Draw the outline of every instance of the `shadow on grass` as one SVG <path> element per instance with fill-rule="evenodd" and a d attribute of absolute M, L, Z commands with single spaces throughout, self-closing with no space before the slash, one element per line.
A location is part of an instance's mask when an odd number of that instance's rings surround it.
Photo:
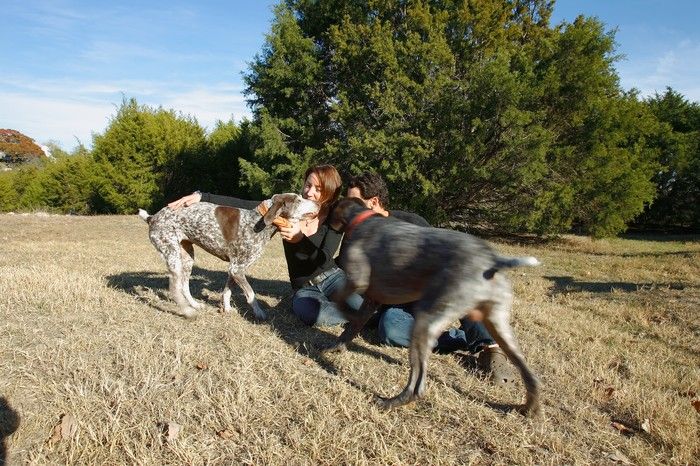
<path fill-rule="evenodd" d="M 449 384 L 452 389 L 461 396 L 474 402 L 481 403 L 496 412 L 503 414 L 507 414 L 514 411 L 519 411 L 523 405 L 518 403 L 502 403 L 489 401 L 474 395 L 473 393 L 466 392 L 454 382 Z M 458 362 L 465 369 L 465 374 L 479 379 L 483 384 L 493 386 L 493 382 L 490 380 L 489 373 L 482 370 L 479 366 L 476 354 L 467 354 L 460 352 L 455 352 L 454 355 Z M 518 374 L 516 383 L 519 389 L 522 385 L 522 380 Z"/>
<path fill-rule="evenodd" d="M 641 291 L 664 290 L 684 290 L 688 288 L 697 288 L 696 286 L 679 283 L 662 284 L 656 283 L 603 282 L 587 282 L 577 281 L 570 277 L 543 277 L 554 282 L 554 286 L 549 295 L 586 292 L 606 294 L 614 292 L 636 293 Z M 647 326 L 636 324 L 627 320 L 622 320 L 611 315 L 598 311 L 594 306 L 586 311 L 594 315 L 596 319 L 607 322 L 609 326 L 617 328 L 621 332 L 643 339 L 652 340 L 679 351 L 700 357 L 700 353 L 694 346 L 692 340 L 681 343 L 675 343 L 659 336 L 655 330 L 656 326 L 661 324 L 657 322 Z M 700 327 L 694 322 L 684 321 L 666 312 L 659 308 L 658 314 L 664 314 L 671 324 L 694 334 L 700 333 Z M 638 298 L 631 294 L 629 299 L 634 300 Z"/>
<path fill-rule="evenodd" d="M 166 273 L 144 271 L 140 272 L 128 272 L 107 276 L 107 282 L 110 287 L 122 290 L 128 294 L 136 296 L 139 300 L 153 308 L 162 312 L 172 313 L 175 305 L 168 293 L 169 285 L 169 279 Z M 221 308 L 221 298 L 224 286 L 227 280 L 227 273 L 223 271 L 215 271 L 194 267 L 190 280 L 190 290 L 194 298 L 210 306 Z M 248 281 L 257 294 L 281 299 L 285 296 L 288 286 L 286 281 L 260 279 L 248 276 Z M 235 285 L 232 289 L 232 306 L 243 311 L 243 315 L 250 320 L 254 320 L 250 307 L 245 300 L 242 290 Z"/>
<path fill-rule="evenodd" d="M 646 291 L 657 289 L 684 290 L 688 285 L 679 282 L 671 283 L 643 283 L 621 282 L 593 282 L 579 281 L 569 276 L 545 276 L 544 278 L 552 281 L 554 285 L 550 294 L 562 294 L 576 292 L 609 293 L 619 291 L 631 293 L 631 292 Z"/>
<path fill-rule="evenodd" d="M 279 280 L 270 280 L 248 277 L 249 282 L 257 295 L 272 296 L 280 301 L 273 307 L 262 306 L 268 313 L 269 318 L 266 322 L 256 319 L 239 288 L 234 286 L 232 297 L 232 305 L 249 322 L 260 325 L 268 325 L 290 346 L 301 355 L 310 359 L 330 376 L 341 380 L 363 393 L 370 394 L 375 401 L 385 399 L 366 384 L 342 373 L 335 364 L 340 354 L 323 352 L 319 349 L 337 341 L 337 335 L 328 327 L 310 327 L 302 323 L 291 313 L 292 290 L 288 282 Z M 121 290 L 135 297 L 149 306 L 161 312 L 172 313 L 176 305 L 168 296 L 169 279 L 167 274 L 163 272 L 142 271 L 121 273 L 107 277 L 109 286 Z M 220 307 L 222 290 L 227 278 L 226 272 L 209 270 L 195 267 L 190 280 L 190 288 L 194 298 L 214 307 Z M 366 344 L 377 344 L 376 331 L 377 320 L 371 318 L 361 335 L 365 343 L 352 342 L 348 344 L 348 351 L 365 355 L 389 364 L 402 365 L 407 361 L 397 359 L 377 349 L 370 348 Z M 507 412 L 515 409 L 517 405 L 498 404 L 480 400 L 496 411 Z"/>
<path fill-rule="evenodd" d="M 291 289 L 290 294 L 275 307 L 269 322 L 271 326 L 285 342 L 297 351 L 301 355 L 309 358 L 330 375 L 340 377 L 352 386 L 364 392 L 372 391 L 366 386 L 359 382 L 341 374 L 335 364 L 339 353 L 325 353 L 320 349 L 337 341 L 337 335 L 331 332 L 332 327 L 310 327 L 300 322 L 291 312 Z M 363 354 L 390 364 L 402 365 L 402 362 L 382 352 L 352 341 L 348 346 L 348 351 Z M 365 341 L 369 341 L 372 331 L 364 330 L 362 334 Z M 335 327 L 336 331 L 341 327 Z"/>
<path fill-rule="evenodd" d="M 138 285 L 156 290 L 167 291 L 169 282 L 167 273 L 145 271 L 143 272 L 129 272 L 108 276 L 108 284 L 112 287 L 131 293 Z M 194 266 L 190 281 L 190 290 L 195 298 L 200 297 L 205 289 L 219 293 L 222 291 L 227 279 L 227 273 L 223 271 L 214 271 Z M 257 294 L 257 293 L 278 298 L 282 298 L 286 293 L 288 286 L 286 281 L 260 279 L 247 276 L 249 282 Z M 233 289 L 233 294 L 242 294 L 241 290 L 237 287 Z"/>
<path fill-rule="evenodd" d="M 575 248 L 559 247 L 558 251 L 575 254 L 594 256 L 610 257 L 633 258 L 654 257 L 675 256 L 682 256 L 689 259 L 692 259 L 694 255 L 700 255 L 700 250 L 666 251 L 668 252 L 636 252 L 632 253 L 622 252 L 607 252 L 585 251 Z"/>
<path fill-rule="evenodd" d="M 278 304 L 271 308 L 262 303 L 263 308 L 268 311 L 269 321 L 256 320 L 239 287 L 234 287 L 232 291 L 232 305 L 249 322 L 257 324 L 267 324 L 278 333 L 280 337 L 300 354 L 311 359 L 332 376 L 341 376 L 333 361 L 334 356 L 322 353 L 319 348 L 336 340 L 338 336 L 323 328 L 311 328 L 299 321 L 291 312 L 292 289 L 287 281 L 260 279 L 248 276 L 248 280 L 256 295 L 270 296 L 279 300 Z M 168 293 L 169 283 L 168 275 L 164 272 L 141 271 L 116 274 L 107 277 L 108 285 L 132 295 L 149 306 L 161 312 L 174 313 L 175 305 Z M 220 308 L 222 291 L 227 279 L 227 273 L 223 271 L 215 271 L 194 267 L 190 281 L 190 289 L 194 298 L 208 305 Z M 350 351 L 361 353 L 392 364 L 403 363 L 381 352 L 356 343 L 352 343 L 348 345 Z M 370 391 L 367 387 L 356 381 L 343 377 L 347 383 L 365 392 Z M 362 335 L 366 340 L 372 338 L 372 331 L 365 330 Z"/>
<path fill-rule="evenodd" d="M 631 232 L 620 235 L 621 238 L 625 239 L 658 242 L 700 242 L 700 234 L 694 233 L 652 233 Z"/>
<path fill-rule="evenodd" d="M 20 424 L 20 416 L 10 405 L 8 401 L 5 397 L 0 397 L 0 465 L 8 464 L 8 451 L 6 443 L 6 438 L 13 434 L 18 428 Z"/>

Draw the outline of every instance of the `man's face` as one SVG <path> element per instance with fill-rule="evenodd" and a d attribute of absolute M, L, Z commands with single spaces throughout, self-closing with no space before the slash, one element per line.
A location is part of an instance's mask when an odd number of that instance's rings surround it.
<path fill-rule="evenodd" d="M 350 187 L 347 192 L 347 197 L 360 199 L 367 208 L 375 211 L 379 212 L 380 206 L 377 196 L 367 199 L 363 198 L 361 194 L 360 189 L 356 187 Z"/>

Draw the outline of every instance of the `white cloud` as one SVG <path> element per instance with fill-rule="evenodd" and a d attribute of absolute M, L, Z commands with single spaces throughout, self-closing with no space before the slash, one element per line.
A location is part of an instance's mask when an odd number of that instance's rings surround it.
<path fill-rule="evenodd" d="M 103 131 L 107 124 L 108 118 L 116 109 L 108 102 L 101 103 L 55 98 L 38 97 L 31 95 L 0 92 L 0 127 L 18 130 L 41 144 L 51 141 L 57 142 L 64 150 L 70 150 L 78 145 L 76 138 L 86 145 L 91 145 L 93 131 L 98 132 Z"/>
<path fill-rule="evenodd" d="M 620 75 L 623 87 L 628 88 L 634 87 L 640 90 L 643 96 L 650 96 L 657 92 L 662 94 L 667 86 L 682 94 L 686 98 L 691 101 L 700 102 L 700 82 L 697 78 L 700 74 L 700 43 L 685 39 L 678 42 L 672 47 L 659 54 L 644 60 L 637 60 L 633 66 L 630 61 L 621 62 L 617 68 Z"/>
<path fill-rule="evenodd" d="M 171 108 L 196 117 L 200 125 L 212 130 L 216 120 L 228 121 L 232 118 L 239 122 L 243 117 L 250 115 L 241 92 L 239 88 L 225 85 L 212 87 L 191 89 L 180 93 L 166 95 L 161 105 L 166 108 Z"/>
<path fill-rule="evenodd" d="M 246 107 L 240 86 L 225 83 L 187 87 L 176 83 L 133 81 L 120 81 L 109 83 L 47 80 L 43 81 L 15 79 L 0 80 L 0 127 L 18 130 L 40 143 L 51 141 L 57 142 L 62 148 L 69 151 L 78 145 L 76 138 L 89 147 L 92 142 L 92 133 L 103 133 L 124 97 L 129 98 L 134 97 L 140 104 L 170 109 L 195 117 L 204 128 L 213 129 L 216 120 L 228 121 L 232 118 L 238 121 L 250 114 Z"/>

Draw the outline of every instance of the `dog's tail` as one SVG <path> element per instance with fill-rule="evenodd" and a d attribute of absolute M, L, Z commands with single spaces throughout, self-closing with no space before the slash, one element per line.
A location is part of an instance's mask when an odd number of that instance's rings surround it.
<path fill-rule="evenodd" d="M 537 266 L 541 264 L 539 260 L 532 256 L 520 257 L 511 257 L 495 256 L 493 266 L 483 273 L 486 279 L 491 279 L 495 273 L 502 269 L 519 267 L 524 266 Z"/>
<path fill-rule="evenodd" d="M 138 215 L 147 223 L 150 223 L 150 219 L 152 216 L 148 214 L 148 212 L 147 211 L 143 209 L 139 209 L 138 211 Z"/>
<path fill-rule="evenodd" d="M 512 268 L 524 266 L 537 266 L 541 264 L 539 260 L 534 257 L 530 256 L 522 257 L 502 257 L 498 256 L 500 257 L 496 257 L 496 263 L 494 264 L 494 268 L 499 269 L 508 268 Z"/>

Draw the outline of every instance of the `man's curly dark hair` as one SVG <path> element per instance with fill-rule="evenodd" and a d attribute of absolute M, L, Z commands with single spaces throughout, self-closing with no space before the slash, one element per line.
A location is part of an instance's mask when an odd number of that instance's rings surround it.
<path fill-rule="evenodd" d="M 387 187 L 383 179 L 379 174 L 366 171 L 351 178 L 348 184 L 348 188 L 358 188 L 363 199 L 369 199 L 376 196 L 378 199 L 382 207 L 387 208 L 389 197 Z"/>

